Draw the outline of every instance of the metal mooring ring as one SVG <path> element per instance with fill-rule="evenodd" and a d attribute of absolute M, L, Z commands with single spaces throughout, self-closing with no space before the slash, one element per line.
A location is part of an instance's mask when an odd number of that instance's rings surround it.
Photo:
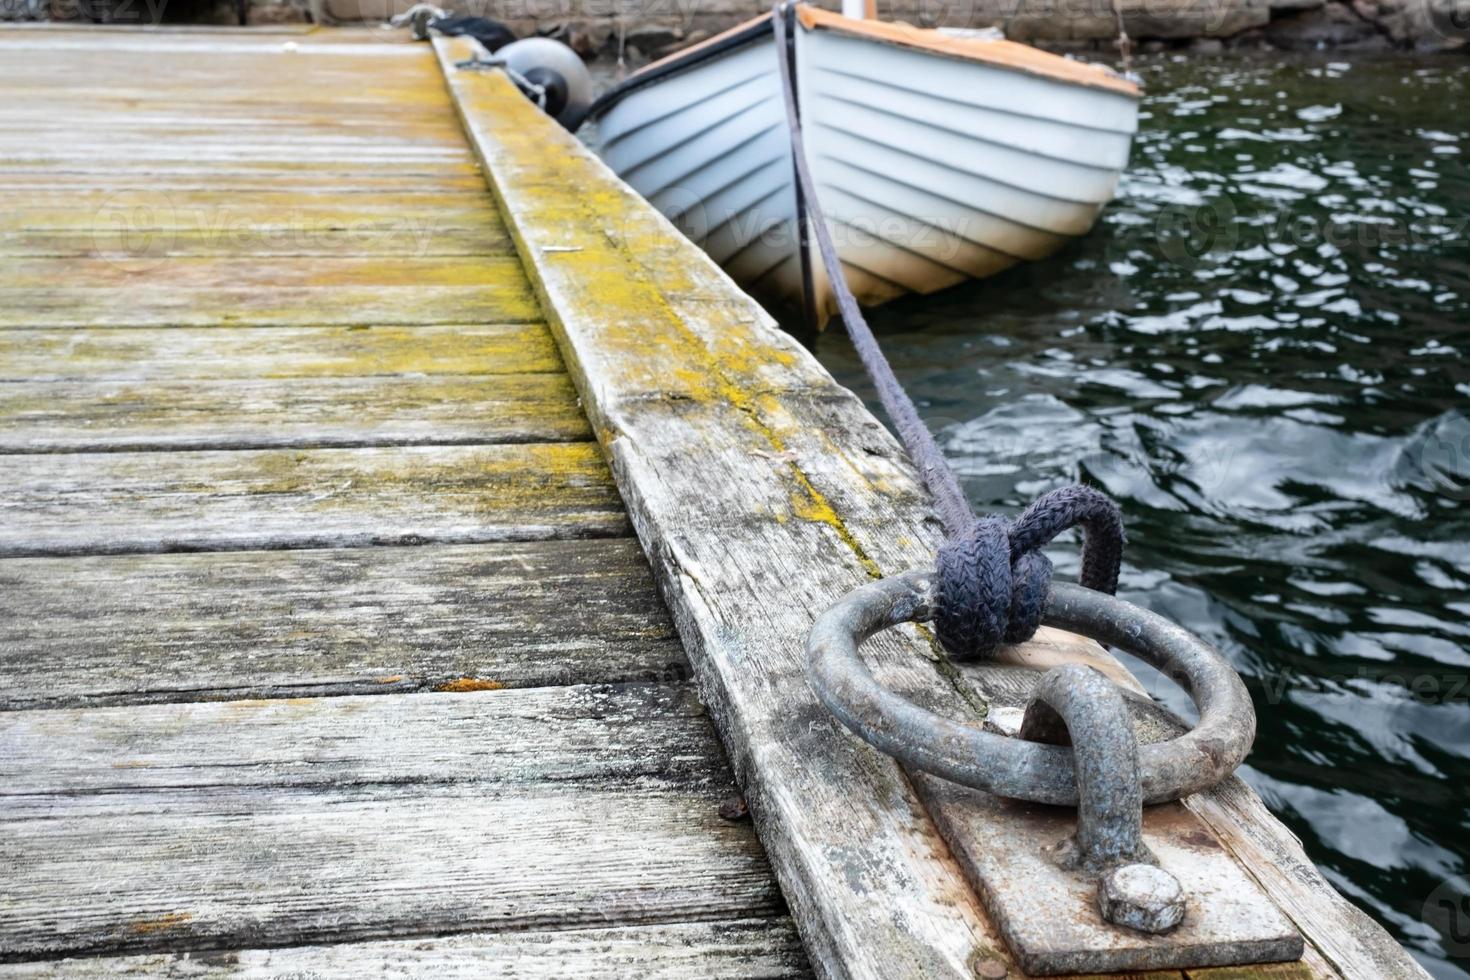
<path fill-rule="evenodd" d="M 903 622 L 924 622 L 932 619 L 934 570 L 921 568 L 862 586 L 838 601 L 818 618 L 808 638 L 807 676 L 818 697 L 843 724 L 875 747 L 914 768 L 1004 797 L 1053 805 L 1076 806 L 1080 802 L 1073 749 L 1000 735 L 935 714 L 880 686 L 859 654 L 858 645 L 880 631 Z M 1201 712 L 1198 725 L 1177 739 L 1138 746 L 1139 780 L 1144 804 L 1166 802 L 1208 788 L 1231 774 L 1244 759 L 1255 737 L 1255 714 L 1248 693 L 1234 669 L 1215 650 L 1174 623 L 1117 598 L 1067 583 L 1052 583 L 1041 622 L 1129 651 L 1155 666 L 1185 689 Z"/>

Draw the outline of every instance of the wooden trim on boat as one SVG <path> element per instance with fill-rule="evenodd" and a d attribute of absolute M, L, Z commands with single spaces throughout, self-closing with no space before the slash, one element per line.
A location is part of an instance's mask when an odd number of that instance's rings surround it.
<path fill-rule="evenodd" d="M 796 8 L 796 14 L 803 27 L 809 30 L 828 29 L 864 38 L 928 51 L 956 58 L 986 63 L 1070 83 L 1105 89 L 1136 98 L 1141 94 L 1137 85 L 1102 66 L 1073 60 L 1009 40 L 984 40 L 950 36 L 935 30 L 921 29 L 904 23 L 875 20 L 856 20 L 803 3 Z"/>

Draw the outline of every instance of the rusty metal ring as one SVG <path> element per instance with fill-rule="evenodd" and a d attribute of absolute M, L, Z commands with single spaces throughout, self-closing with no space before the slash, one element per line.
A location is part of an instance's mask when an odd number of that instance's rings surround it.
<path fill-rule="evenodd" d="M 818 697 L 843 724 L 869 743 L 913 768 L 1005 797 L 1053 805 L 1077 806 L 1078 788 L 1072 749 L 1008 737 L 935 714 L 880 686 L 859 654 L 860 644 L 883 629 L 905 622 L 925 622 L 932 618 L 934 570 L 921 568 L 859 587 L 819 616 L 807 641 L 807 675 Z M 1155 666 L 1184 688 L 1199 709 L 1200 721 L 1192 730 L 1172 740 L 1139 746 L 1139 776 L 1145 805 L 1173 800 L 1212 786 L 1231 774 L 1247 755 L 1255 735 L 1255 713 L 1247 691 L 1232 667 L 1212 648 L 1174 623 L 1115 597 L 1067 583 L 1052 583 L 1041 622 L 1126 650 Z"/>

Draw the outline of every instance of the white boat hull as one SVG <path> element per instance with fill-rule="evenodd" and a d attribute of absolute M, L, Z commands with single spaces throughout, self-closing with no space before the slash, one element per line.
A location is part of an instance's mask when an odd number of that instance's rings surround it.
<path fill-rule="evenodd" d="M 1118 88 L 1090 85 L 836 30 L 801 27 L 794 31 L 797 90 L 810 167 L 851 287 L 861 303 L 875 305 L 908 293 L 927 293 L 1049 255 L 1090 228 L 1115 191 L 1137 124 L 1137 98 Z M 790 145 L 773 38 L 767 33 L 627 92 L 598 114 L 600 152 L 608 164 L 713 257 L 737 282 L 771 306 L 802 306 L 803 284 Z M 810 263 L 818 323 L 836 312 L 819 260 Z"/>

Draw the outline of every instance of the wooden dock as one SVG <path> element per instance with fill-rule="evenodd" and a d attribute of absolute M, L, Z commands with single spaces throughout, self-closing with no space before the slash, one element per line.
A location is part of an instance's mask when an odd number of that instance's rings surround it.
<path fill-rule="evenodd" d="M 966 791 L 902 769 L 842 731 L 806 689 L 801 649 L 813 616 L 854 584 L 929 562 L 937 531 L 914 475 L 887 431 L 697 251 L 495 73 L 456 71 L 462 44 L 414 45 L 371 31 L 115 33 L 26 30 L 0 34 L 0 240 L 0 707 L 1 976 L 673 976 L 994 977 L 1020 974 L 965 876 L 978 811 Z M 1248 788 L 1234 780 L 1188 805 L 1309 939 L 1300 964 L 1187 973 L 1191 978 L 1422 976 L 1412 959 L 1330 888 Z M 1015 699 L 1035 665 L 1079 658 L 1118 670 L 1098 649 L 1049 633 L 998 667 L 957 669 L 937 662 L 924 636 L 906 629 L 871 645 L 874 668 L 889 685 L 964 719 Z M 725 820 L 720 805 L 743 792 L 756 822 Z"/>
<path fill-rule="evenodd" d="M 803 975 L 805 961 L 752 825 L 721 820 L 717 808 L 737 790 L 602 455 L 426 45 L 349 43 L 284 48 L 282 37 L 35 33 L 0 37 L 0 179 L 7 204 L 0 230 L 0 471 L 0 652 L 0 793 L 0 956 L 50 962 L 0 968 L 6 975 L 74 977 L 116 973 L 479 976 L 513 962 L 518 973 L 553 976 L 679 968 L 691 975 Z M 66 958 L 132 952 L 126 960 Z"/>

